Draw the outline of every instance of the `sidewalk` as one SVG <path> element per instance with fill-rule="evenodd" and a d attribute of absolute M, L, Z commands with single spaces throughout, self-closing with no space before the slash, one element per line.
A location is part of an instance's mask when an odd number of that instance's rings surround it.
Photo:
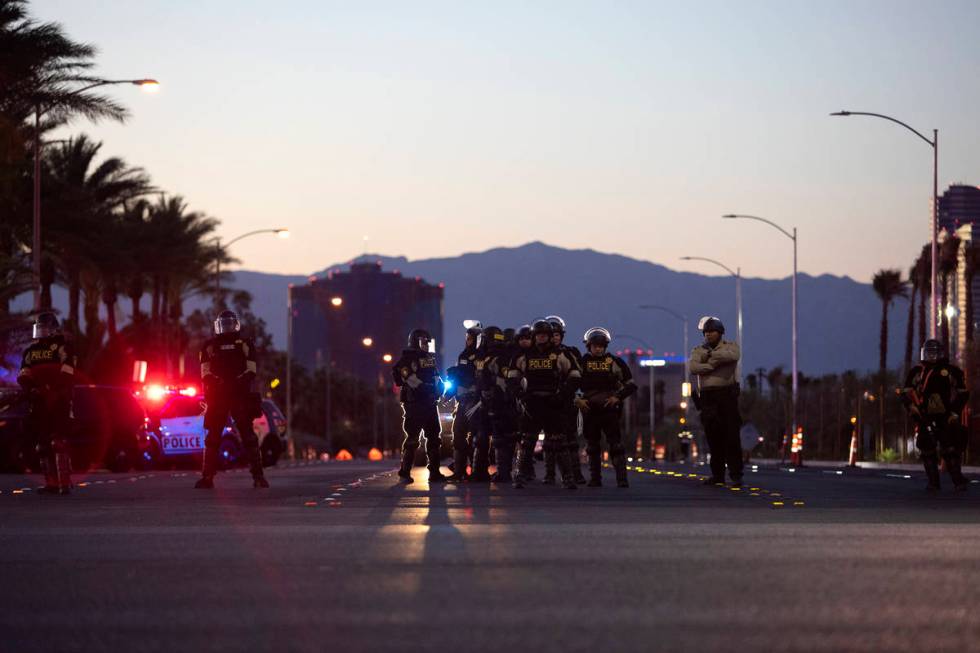
<path fill-rule="evenodd" d="M 914 471 L 923 471 L 922 464 L 883 463 L 862 461 L 857 463 L 857 468 L 871 470 Z M 846 461 L 804 460 L 803 467 L 824 468 L 845 468 L 849 466 Z M 756 464 L 777 467 L 794 467 L 787 459 L 785 463 L 778 459 L 751 458 L 751 464 Z M 962 469 L 964 473 L 975 474 L 980 474 L 980 466 L 964 466 Z"/>

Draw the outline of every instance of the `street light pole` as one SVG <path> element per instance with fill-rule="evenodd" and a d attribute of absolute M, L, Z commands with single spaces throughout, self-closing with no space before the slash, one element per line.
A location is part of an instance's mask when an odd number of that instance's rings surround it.
<path fill-rule="evenodd" d="M 222 251 L 220 236 L 215 237 L 216 247 L 215 299 L 214 300 L 216 312 L 221 303 L 221 288 L 220 281 L 221 267 L 220 269 Z M 284 239 L 289 237 L 290 233 L 288 228 L 275 228 L 271 229 L 261 229 L 248 232 L 237 237 L 228 242 L 225 246 L 227 248 L 236 242 L 243 239 L 254 235 L 266 233 L 273 233 Z"/>
<path fill-rule="evenodd" d="M 931 312 L 929 323 L 929 339 L 935 339 L 937 324 L 941 318 L 937 295 L 938 221 L 938 129 L 933 129 L 933 140 L 930 139 L 909 125 L 893 117 L 878 113 L 851 111 L 845 110 L 831 113 L 830 116 L 843 117 L 856 115 L 880 118 L 897 124 L 907 129 L 924 141 L 933 149 L 933 174 L 931 244 L 931 278 L 930 282 L 931 294 L 930 302 Z"/>
<path fill-rule="evenodd" d="M 779 231 L 792 240 L 793 250 L 792 301 L 791 299 L 792 320 L 792 428 L 791 437 L 797 433 L 798 425 L 798 280 L 798 265 L 797 254 L 798 236 L 797 229 L 794 227 L 791 233 L 772 221 L 757 216 L 741 214 L 726 214 L 721 217 L 728 219 L 749 219 L 765 223 Z"/>
<path fill-rule="evenodd" d="M 34 152 L 33 181 L 33 226 L 32 249 L 32 273 L 34 277 L 34 312 L 41 311 L 41 171 L 42 149 L 40 122 L 41 116 L 55 105 L 51 105 L 43 109 L 39 100 L 34 105 L 35 111 L 33 148 Z M 108 85 L 129 84 L 140 86 L 146 88 L 156 88 L 160 83 L 153 79 L 111 80 L 100 79 L 63 96 L 65 99 L 95 88 Z"/>
<path fill-rule="evenodd" d="M 651 459 L 655 457 L 653 441 L 655 426 L 655 377 L 653 364 L 648 367 L 648 381 L 650 390 L 648 410 L 650 427 L 651 448 L 650 455 Z M 626 334 L 619 334 L 614 336 L 621 339 L 633 340 L 638 343 L 653 355 L 653 348 L 643 340 L 634 336 Z"/>
<path fill-rule="evenodd" d="M 733 269 L 716 260 L 704 257 L 690 256 L 683 256 L 681 260 L 708 262 L 720 267 L 735 277 L 736 303 L 736 336 L 741 354 L 737 366 L 737 374 L 740 384 L 742 381 L 742 362 L 744 358 L 742 297 L 740 268 Z"/>

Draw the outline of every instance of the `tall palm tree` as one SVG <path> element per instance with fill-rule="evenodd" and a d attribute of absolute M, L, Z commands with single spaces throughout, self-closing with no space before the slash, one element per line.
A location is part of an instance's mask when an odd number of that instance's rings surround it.
<path fill-rule="evenodd" d="M 915 316 L 916 300 L 919 290 L 919 283 L 920 277 L 918 269 L 922 263 L 921 256 L 909 270 L 907 285 L 910 289 L 908 295 L 909 302 L 906 331 L 905 349 L 903 363 L 903 370 L 906 375 L 912 366 L 912 362 L 914 347 Z"/>
<path fill-rule="evenodd" d="M 118 257 L 104 239 L 119 236 L 115 224 L 119 219 L 118 214 L 126 205 L 153 191 L 148 175 L 140 168 L 130 166 L 120 157 L 111 157 L 96 162 L 103 143 L 91 141 L 84 134 L 48 150 L 46 158 L 47 186 L 45 218 L 49 257 L 56 261 L 61 277 L 66 280 L 69 290 L 69 321 L 77 327 L 79 303 L 83 277 L 89 277 L 89 292 L 101 294 L 97 281 L 100 274 L 113 282 L 118 273 Z M 49 292 L 51 279 L 45 278 L 45 292 Z"/>
<path fill-rule="evenodd" d="M 882 303 L 882 313 L 880 329 L 879 358 L 879 371 L 883 380 L 887 367 L 888 331 L 888 310 L 897 297 L 908 297 L 908 290 L 906 281 L 902 279 L 901 271 L 897 269 L 883 269 L 874 274 L 872 282 L 873 289 Z"/>
<path fill-rule="evenodd" d="M 918 276 L 919 298 L 918 318 L 919 328 L 919 344 L 925 341 L 928 335 L 927 311 L 931 313 L 931 296 L 932 288 L 931 265 L 932 258 L 930 245 L 924 245 L 919 258 Z M 931 319 L 935 319 L 934 315 Z"/>

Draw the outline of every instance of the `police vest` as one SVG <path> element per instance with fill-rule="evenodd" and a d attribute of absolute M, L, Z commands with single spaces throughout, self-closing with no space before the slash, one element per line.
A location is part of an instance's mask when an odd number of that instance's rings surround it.
<path fill-rule="evenodd" d="M 608 354 L 598 357 L 587 354 L 582 360 L 582 377 L 581 388 L 584 394 L 615 391 L 619 388 L 620 380 L 616 375 L 616 362 L 614 357 Z"/>
<path fill-rule="evenodd" d="M 913 388 L 915 392 L 914 401 L 922 412 L 928 415 L 944 415 L 954 411 L 954 404 L 960 384 L 950 367 L 944 364 L 937 364 L 930 368 L 920 367 L 918 372 L 913 381 Z"/>
<path fill-rule="evenodd" d="M 210 364 L 210 373 L 224 380 L 233 380 L 247 371 L 249 356 L 251 349 L 250 343 L 240 336 L 228 337 L 217 336 L 208 341 L 202 353 L 201 362 Z"/>
<path fill-rule="evenodd" d="M 474 350 L 466 349 L 460 354 L 457 364 L 457 383 L 460 388 L 470 388 L 474 385 L 476 376 L 474 363 L 476 356 Z"/>
<path fill-rule="evenodd" d="M 40 384 L 56 386 L 65 382 L 62 372 L 64 367 L 66 372 L 70 374 L 74 363 L 73 357 L 63 336 L 57 335 L 32 342 L 25 350 L 23 354 L 21 370 L 29 370 L 29 375 L 32 380 Z"/>
<path fill-rule="evenodd" d="M 548 394 L 557 393 L 560 388 L 559 352 L 554 349 L 549 349 L 542 352 L 536 348 L 532 348 L 525 353 L 525 368 L 524 375 L 526 380 L 528 392 L 534 394 Z"/>
<path fill-rule="evenodd" d="M 417 378 L 425 385 L 435 385 L 435 381 L 437 376 L 437 367 L 435 355 L 425 352 L 419 352 L 415 360 L 417 369 L 416 374 Z"/>

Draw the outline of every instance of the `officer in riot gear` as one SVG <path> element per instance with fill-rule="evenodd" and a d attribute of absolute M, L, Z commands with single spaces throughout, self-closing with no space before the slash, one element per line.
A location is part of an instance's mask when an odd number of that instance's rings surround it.
<path fill-rule="evenodd" d="M 481 427 L 493 437 L 490 441 L 495 454 L 497 470 L 491 480 L 496 483 L 515 482 L 515 487 L 521 487 L 521 483 L 513 476 L 513 465 L 518 427 L 518 418 L 515 401 L 508 387 L 507 376 L 514 353 L 508 347 L 505 333 L 496 327 L 487 327 L 481 335 L 481 349 L 484 355 L 478 379 L 482 417 Z"/>
<path fill-rule="evenodd" d="M 563 411 L 563 430 L 574 476 L 577 483 L 583 484 L 587 481 L 581 471 L 580 450 L 578 435 L 578 423 L 579 411 L 572 396 Z M 565 322 L 560 316 L 552 315 L 545 318 L 552 326 L 553 332 L 552 339 L 555 346 L 571 358 L 579 368 L 581 368 L 582 356 L 577 347 L 565 344 L 566 327 Z M 546 460 L 546 475 L 554 476 L 554 468 L 548 466 Z"/>
<path fill-rule="evenodd" d="M 451 383 L 447 396 L 455 397 L 456 405 L 452 427 L 453 465 L 453 474 L 446 479 L 451 482 L 461 482 L 467 480 L 467 466 L 472 454 L 471 444 L 472 428 L 469 416 L 477 402 L 476 374 L 477 342 L 482 330 L 478 322 L 468 320 L 463 325 L 471 325 L 466 328 L 464 349 L 458 356 L 456 365 L 447 370 L 447 377 Z"/>
<path fill-rule="evenodd" d="M 448 479 L 440 473 L 441 427 L 437 404 L 442 394 L 442 384 L 435 355 L 429 351 L 431 336 L 425 329 L 415 329 L 409 334 L 407 347 L 392 368 L 392 375 L 395 383 L 400 389 L 400 400 L 403 406 L 404 418 L 403 426 L 405 437 L 402 448 L 402 460 L 398 475 L 406 484 L 413 481 L 411 474 L 416 452 L 420 444 L 420 438 L 424 433 L 430 484 L 442 482 Z"/>
<path fill-rule="evenodd" d="M 740 357 L 740 350 L 737 343 L 722 339 L 726 329 L 719 317 L 705 316 L 699 322 L 698 328 L 704 334 L 704 342 L 691 351 L 689 364 L 691 373 L 698 378 L 699 391 L 694 399 L 699 410 L 711 456 L 710 460 L 712 475 L 704 484 L 724 483 L 726 466 L 734 487 L 742 487 L 743 461 L 740 438 L 742 422 L 738 405 L 739 387 L 737 373 L 737 364 Z"/>
<path fill-rule="evenodd" d="M 225 310 L 220 313 L 213 323 L 214 336 L 205 343 L 199 356 L 206 406 L 204 425 L 206 432 L 202 475 L 194 487 L 201 489 L 214 488 L 214 477 L 218 471 L 220 443 L 230 415 L 240 436 L 255 488 L 268 488 L 269 484 L 264 475 L 258 439 L 253 427 L 253 420 L 261 415 L 261 396 L 252 390 L 257 373 L 255 346 L 252 340 L 242 336 L 240 319 L 233 311 Z"/>
<path fill-rule="evenodd" d="M 526 451 L 533 451 L 533 443 L 528 446 L 529 441 L 536 440 L 538 433 L 543 431 L 545 435 L 544 445 L 546 462 L 551 461 L 561 470 L 563 485 L 569 489 L 576 489 L 576 484 L 569 452 L 565 438 L 563 421 L 565 408 L 572 400 L 581 380 L 580 370 L 570 355 L 554 346 L 552 339 L 552 325 L 544 319 L 535 321 L 532 329 L 534 344 L 517 356 L 512 367 L 507 373 L 508 382 L 512 392 L 516 392 L 523 403 L 523 414 L 521 420 L 521 431 L 525 442 L 522 446 L 518 472 L 522 478 L 527 478 L 525 472 L 530 462 L 526 457 Z M 553 484 L 555 480 L 546 478 L 544 482 Z"/>
<path fill-rule="evenodd" d="M 537 434 L 526 434 L 521 431 L 520 419 L 518 425 L 519 430 L 517 439 L 518 459 L 523 466 L 514 477 L 520 485 L 521 480 L 533 480 L 536 476 L 534 462 L 534 451 L 537 440 Z M 512 349 L 510 361 L 512 367 L 518 356 L 532 347 L 533 337 L 531 326 L 525 324 L 518 328 L 515 334 L 515 343 Z M 522 404 L 514 397 L 514 402 L 519 414 L 522 409 Z"/>
<path fill-rule="evenodd" d="M 72 347 L 62 334 L 57 318 L 52 312 L 43 312 L 38 315 L 33 326 L 33 341 L 23 352 L 22 361 L 17 380 L 27 395 L 30 413 L 28 424 L 34 440 L 41 467 L 46 478 L 41 492 L 64 495 L 69 493 L 71 487 L 70 474 L 71 470 L 68 438 L 71 425 L 71 404 L 74 381 L 75 356 Z"/>
<path fill-rule="evenodd" d="M 575 401 L 583 416 L 583 423 L 589 461 L 590 478 L 588 486 L 601 487 L 601 437 L 605 435 L 609 451 L 609 457 L 615 471 L 618 487 L 624 488 L 628 487 L 625 453 L 620 425 L 623 401 L 637 391 L 628 363 L 607 351 L 611 338 L 609 331 L 600 327 L 594 327 L 586 332 L 583 338 L 586 350 L 582 363 L 581 397 Z"/>
<path fill-rule="evenodd" d="M 967 436 L 963 415 L 969 396 L 963 371 L 958 367 L 950 363 L 942 343 L 936 340 L 927 340 L 920 350 L 920 364 L 910 370 L 904 385 L 902 398 L 916 425 L 916 441 L 928 480 L 927 490 L 936 491 L 940 489 L 939 457 L 943 458 L 956 490 L 967 490 L 969 482 L 962 472 L 962 454 L 965 447 Z"/>

